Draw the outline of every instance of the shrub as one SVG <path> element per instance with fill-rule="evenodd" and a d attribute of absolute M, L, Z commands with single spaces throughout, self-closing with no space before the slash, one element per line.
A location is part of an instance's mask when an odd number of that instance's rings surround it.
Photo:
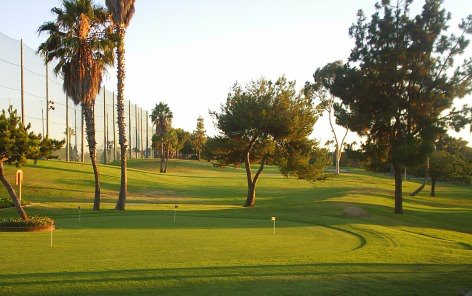
<path fill-rule="evenodd" d="M 47 217 L 33 216 L 28 220 L 24 220 L 20 218 L 7 218 L 0 220 L 0 227 L 30 227 L 49 226 L 54 225 L 54 220 L 51 218 Z"/>
<path fill-rule="evenodd" d="M 0 198 L 0 209 L 5 208 L 13 207 L 14 206 L 12 202 L 11 201 L 11 200 L 1 197 Z"/>
<path fill-rule="evenodd" d="M 14 207 L 14 205 L 12 201 L 8 198 L 0 197 L 0 209 Z M 29 202 L 25 202 L 23 199 L 21 202 L 22 206 L 29 204 Z"/>

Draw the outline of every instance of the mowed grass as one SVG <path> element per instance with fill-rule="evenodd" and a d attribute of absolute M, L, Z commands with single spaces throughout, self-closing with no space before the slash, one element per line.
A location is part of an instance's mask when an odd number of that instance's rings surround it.
<path fill-rule="evenodd" d="M 456 295 L 461 291 L 472 290 L 472 187 L 439 184 L 437 197 L 431 199 L 425 191 L 415 198 L 407 196 L 419 183 L 405 182 L 405 215 L 393 215 L 393 181 L 389 176 L 371 174 L 361 170 L 353 170 L 338 177 L 332 176 L 327 181 L 313 183 L 281 176 L 276 167 L 270 167 L 264 172 L 257 189 L 257 204 L 255 208 L 241 208 L 246 192 L 245 174 L 242 168 L 214 168 L 207 162 L 173 160 L 169 164 L 169 174 L 158 174 L 158 160 L 134 160 L 129 162 L 129 194 L 127 211 L 123 213 L 113 210 L 119 187 L 119 167 L 101 165 L 103 210 L 98 213 L 91 211 L 91 199 L 93 195 L 93 175 L 88 165 L 41 160 L 37 165 L 30 163 L 25 168 L 24 197 L 32 203 L 27 209 L 28 213 L 46 215 L 56 218 L 57 229 L 53 234 L 53 248 L 50 247 L 50 233 L 0 233 L 0 295 Z M 342 213 L 346 206 L 359 206 L 369 213 L 369 217 L 359 218 L 345 217 Z M 14 209 L 0 210 L 0 217 L 15 216 Z M 271 220 L 272 215 L 278 218 L 274 236 Z M 15 167 L 8 167 L 7 172 L 13 181 Z"/>

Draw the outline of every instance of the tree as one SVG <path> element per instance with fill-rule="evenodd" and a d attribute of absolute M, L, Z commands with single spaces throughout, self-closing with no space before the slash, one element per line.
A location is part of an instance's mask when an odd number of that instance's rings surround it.
<path fill-rule="evenodd" d="M 414 166 L 419 162 L 423 163 L 432 150 L 434 139 L 444 131 L 447 120 L 441 117 L 442 113 L 450 111 L 455 99 L 463 97 L 472 90 L 472 59 L 466 59 L 458 67 L 455 59 L 463 53 L 468 44 L 464 36 L 472 32 L 472 15 L 462 22 L 459 28 L 464 32 L 460 37 L 445 35 L 450 17 L 441 7 L 441 0 L 426 0 L 421 13 L 413 18 L 409 17 L 409 10 L 412 0 L 398 1 L 393 6 L 389 0 L 385 0 L 376 5 L 376 11 L 368 23 L 362 11 L 359 11 L 357 23 L 350 28 L 349 33 L 355 40 L 355 46 L 352 50 L 348 62 L 342 69 L 338 69 L 331 92 L 342 100 L 342 104 L 335 104 L 336 117 L 342 125 L 366 138 L 366 145 L 379 153 L 378 159 L 382 159 L 392 165 L 395 176 L 395 213 L 403 213 L 402 200 L 402 170 L 407 166 Z"/>
<path fill-rule="evenodd" d="M 190 139 L 191 138 L 191 134 L 188 132 L 180 128 L 176 128 L 178 129 L 173 129 L 175 130 L 177 142 L 176 141 L 175 153 L 179 154 L 184 148 L 186 144 Z"/>
<path fill-rule="evenodd" d="M 330 88 L 332 88 L 334 82 L 337 69 L 342 67 L 342 61 L 333 62 L 328 64 L 322 68 L 318 68 L 313 76 L 314 80 L 314 84 L 306 83 L 306 87 L 314 89 L 314 96 L 321 101 L 320 105 L 323 107 L 324 111 L 328 113 L 328 120 L 333 137 L 335 146 L 335 154 L 336 174 L 340 175 L 340 162 L 344 146 L 344 142 L 348 133 L 349 129 L 346 128 L 342 138 L 338 137 L 335 129 L 333 120 L 334 110 L 334 105 L 336 101 L 336 97 L 331 93 Z"/>
<path fill-rule="evenodd" d="M 436 141 L 435 145 L 438 150 L 443 145 L 447 145 L 451 144 L 453 146 L 461 147 L 467 146 L 467 142 L 457 139 L 452 138 L 447 135 L 446 127 L 452 128 L 458 132 L 459 130 L 463 128 L 468 124 L 472 124 L 472 109 L 466 105 L 463 109 L 458 111 L 453 108 L 451 111 L 444 116 L 440 118 L 440 122 L 442 122 L 443 127 L 442 131 L 438 132 L 434 141 Z M 429 178 L 430 164 L 430 155 L 426 155 L 426 160 L 424 166 L 424 176 L 422 184 L 414 191 L 409 196 L 415 196 L 424 189 L 427 183 Z"/>
<path fill-rule="evenodd" d="M 56 159 L 59 157 L 52 153 L 62 148 L 65 144 L 65 140 L 61 140 L 61 141 L 48 138 L 41 138 L 41 136 L 31 136 L 31 139 L 36 141 L 32 148 L 29 151 L 26 158 L 34 160 L 35 165 L 39 159 Z"/>
<path fill-rule="evenodd" d="M 179 137 L 176 129 L 170 128 L 166 132 L 154 135 L 152 139 L 154 147 L 161 147 L 161 166 L 160 173 L 167 173 L 168 161 L 171 156 L 178 151 L 179 144 Z"/>
<path fill-rule="evenodd" d="M 104 68 L 113 64 L 114 59 L 113 50 L 113 37 L 109 29 L 109 16 L 106 9 L 93 4 L 91 0 L 63 0 L 62 8 L 56 7 L 51 10 L 56 16 L 55 22 L 46 22 L 37 29 L 39 33 L 47 32 L 48 36 L 47 40 L 40 45 L 38 50 L 45 58 L 46 64 L 57 59 L 57 63 L 54 69 L 55 74 L 63 77 L 63 89 L 76 105 L 81 104 L 86 124 L 87 139 L 89 146 L 89 151 L 95 179 L 95 187 L 94 210 L 100 210 L 100 191 L 99 174 L 96 159 L 96 147 L 94 113 L 95 98 L 100 89 Z"/>
<path fill-rule="evenodd" d="M 12 201 L 15 206 L 20 217 L 24 220 L 30 219 L 22 206 L 13 188 L 5 175 L 4 168 L 4 164 L 14 164 L 18 167 L 25 163 L 27 158 L 34 157 L 38 158 L 49 155 L 55 150 L 60 149 L 64 142 L 54 141 L 35 134 L 29 131 L 31 125 L 24 126 L 21 119 L 17 114 L 17 111 L 10 106 L 7 111 L 3 110 L 0 115 L 0 180 L 7 191 Z"/>
<path fill-rule="evenodd" d="M 320 111 L 313 106 L 311 95 L 297 95 L 295 89 L 295 83 L 283 77 L 274 82 L 263 79 L 254 81 L 243 87 L 236 83 L 228 95 L 226 103 L 220 107 L 219 112 L 211 112 L 215 119 L 220 135 L 211 139 L 206 147 L 220 164 L 239 164 L 244 162 L 248 187 L 248 191 L 245 206 L 250 207 L 255 206 L 255 195 L 257 182 L 266 164 L 271 163 L 278 164 L 284 175 L 295 175 L 301 178 L 316 179 L 323 172 L 316 164 L 316 160 L 310 163 L 311 157 L 316 148 L 313 141 L 306 139 L 311 133 Z M 254 173 L 251 166 L 255 162 L 260 163 L 258 168 Z"/>
<path fill-rule="evenodd" d="M 156 137 L 154 142 L 160 142 L 160 159 L 161 157 L 160 172 L 163 173 L 164 171 L 166 157 L 165 159 L 165 146 L 164 148 L 165 141 L 162 141 L 166 133 L 170 130 L 173 117 L 173 114 L 167 104 L 161 102 L 158 104 L 156 104 L 150 116 L 152 121 L 156 127 Z"/>
<path fill-rule="evenodd" d="M 457 164 L 457 159 L 451 154 L 445 151 L 434 151 L 431 155 L 431 163 L 429 172 L 431 177 L 431 191 L 430 195 L 434 197 L 435 195 L 436 183 L 438 179 L 445 178 L 449 178 L 453 176 L 455 171 L 455 167 Z"/>
<path fill-rule="evenodd" d="M 119 133 L 120 155 L 121 177 L 119 197 L 115 208 L 118 210 L 125 210 L 127 190 L 127 149 L 126 130 L 125 117 L 124 94 L 125 68 L 125 38 L 126 30 L 134 14 L 135 10 L 134 5 L 136 0 L 106 0 L 105 2 L 111 14 L 115 33 L 117 37 L 116 49 L 117 63 L 117 120 Z"/>
<path fill-rule="evenodd" d="M 201 154 L 202 151 L 206 140 L 206 133 L 204 125 L 204 121 L 203 117 L 199 116 L 197 120 L 197 125 L 196 129 L 193 133 L 192 138 L 193 145 L 196 153 L 197 153 L 197 159 L 200 160 Z"/>

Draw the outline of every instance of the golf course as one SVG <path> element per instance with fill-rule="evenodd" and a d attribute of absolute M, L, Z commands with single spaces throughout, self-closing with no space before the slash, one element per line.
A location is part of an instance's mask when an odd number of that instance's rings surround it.
<path fill-rule="evenodd" d="M 129 160 L 127 211 L 114 210 L 120 183 L 120 166 L 101 165 L 102 211 L 92 211 L 93 174 L 89 164 L 50 161 L 28 162 L 24 167 L 23 199 L 30 203 L 25 208 L 29 215 L 49 216 L 56 221 L 55 232 L 0 232 L 0 295 L 345 295 L 457 295 L 472 288 L 472 187 L 439 183 L 435 197 L 430 197 L 426 190 L 413 198 L 407 195 L 419 185 L 419 181 L 404 181 L 404 215 L 394 215 L 393 182 L 391 175 L 376 174 L 359 169 L 347 169 L 339 176 L 329 174 L 325 181 L 311 182 L 282 176 L 276 167 L 268 166 L 261 177 L 257 189 L 257 205 L 251 209 L 242 207 L 247 191 L 244 168 L 225 167 L 216 168 L 206 161 L 170 160 L 168 174 L 159 174 L 159 160 Z M 0 210 L 0 218 L 17 216 L 14 208 Z M 13 179 L 17 168 L 7 165 L 5 174 Z M 275 231 L 271 217 L 276 217 Z M 7 196 L 2 187 L 1 196 Z"/>

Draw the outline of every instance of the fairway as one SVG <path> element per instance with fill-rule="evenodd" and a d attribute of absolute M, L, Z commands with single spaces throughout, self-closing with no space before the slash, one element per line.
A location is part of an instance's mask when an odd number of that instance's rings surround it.
<path fill-rule="evenodd" d="M 314 183 L 281 176 L 276 167 L 268 167 L 262 176 L 257 191 L 255 208 L 242 208 L 247 189 L 243 168 L 213 168 L 209 162 L 171 160 L 167 175 L 158 174 L 159 160 L 129 160 L 129 202 L 125 213 L 113 210 L 119 187 L 119 166 L 100 166 L 104 209 L 98 213 L 91 211 L 93 173 L 88 165 L 55 161 L 41 161 L 36 165 L 29 163 L 24 167 L 25 175 L 24 197 L 32 204 L 26 208 L 29 214 L 48 215 L 56 220 L 57 229 L 53 234 L 53 248 L 50 233 L 0 233 L 0 295 L 315 295 L 455 295 L 460 291 L 472 289 L 472 187 L 440 184 L 435 199 L 424 192 L 414 198 L 407 196 L 419 183 L 405 181 L 405 215 L 393 215 L 393 180 L 385 175 L 377 175 L 354 169 L 338 177 L 332 176 L 325 181 Z M 342 210 L 349 206 L 360 207 L 369 213 L 366 217 L 345 217 Z M 15 216 L 14 209 L 0 210 L 0 217 Z M 277 217 L 275 235 L 273 231 L 272 215 Z M 16 168 L 8 167 L 7 174 L 12 177 Z"/>

